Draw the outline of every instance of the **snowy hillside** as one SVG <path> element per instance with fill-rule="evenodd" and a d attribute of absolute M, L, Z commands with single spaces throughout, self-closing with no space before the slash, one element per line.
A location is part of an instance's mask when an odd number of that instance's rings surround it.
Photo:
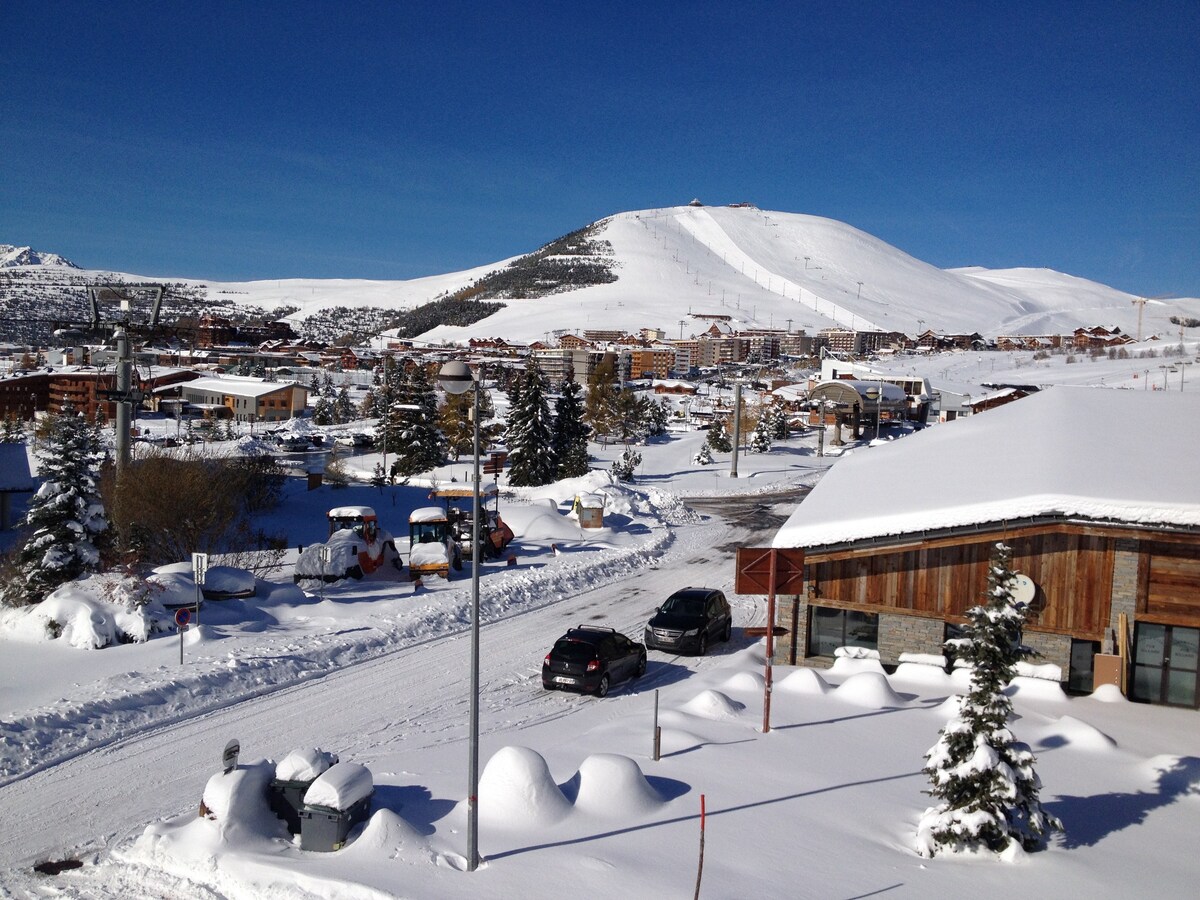
<path fill-rule="evenodd" d="M 504 309 L 469 326 L 440 326 L 419 336 L 426 340 L 465 342 L 468 338 L 497 336 L 519 341 L 546 339 L 567 331 L 660 328 L 670 337 L 690 336 L 710 323 L 688 315 L 728 315 L 737 328 L 765 327 L 803 329 L 811 333 L 830 326 L 917 334 L 929 328 L 940 333 L 1023 334 L 1062 333 L 1083 326 L 1114 326 L 1136 335 L 1139 311 L 1132 295 L 1080 278 L 1046 269 L 939 269 L 845 223 L 810 215 L 764 211 L 751 207 L 679 207 L 620 213 L 596 223 L 588 234 L 606 248 L 604 262 L 615 279 L 527 299 L 518 279 L 495 276 L 539 260 L 550 268 L 564 260 L 546 250 L 464 271 L 403 281 L 288 279 L 232 283 L 176 281 L 190 289 L 206 291 L 209 303 L 244 305 L 266 309 L 297 309 L 287 317 L 298 325 L 321 313 L 343 307 L 406 310 L 460 290 L 473 299 L 503 301 Z M 1171 315 L 1200 316 L 1200 299 L 1148 302 L 1142 326 L 1144 335 L 1176 333 L 1168 321 Z M 32 279 L 44 267 L 26 266 L 12 270 Z"/>

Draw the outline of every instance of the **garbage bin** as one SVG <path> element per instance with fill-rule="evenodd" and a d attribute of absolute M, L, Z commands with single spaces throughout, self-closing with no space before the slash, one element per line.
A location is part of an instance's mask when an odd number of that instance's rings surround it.
<path fill-rule="evenodd" d="M 299 815 L 301 823 L 301 850 L 331 852 L 342 848 L 350 831 L 369 817 L 374 782 L 368 769 L 356 763 L 340 762 L 331 767 L 315 780 L 304 795 L 304 804 Z"/>
<path fill-rule="evenodd" d="M 324 752 L 316 748 L 295 749 L 276 765 L 274 777 L 268 786 L 268 804 L 277 817 L 284 820 L 291 835 L 299 834 L 301 829 L 300 813 L 304 805 L 304 795 L 315 780 L 339 760 L 336 754 Z"/>

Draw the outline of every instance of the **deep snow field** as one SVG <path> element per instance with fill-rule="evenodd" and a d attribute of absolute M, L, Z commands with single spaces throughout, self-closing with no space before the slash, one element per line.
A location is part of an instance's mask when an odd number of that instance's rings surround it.
<path fill-rule="evenodd" d="M 732 543 L 770 543 L 770 526 L 755 533 L 689 509 L 679 499 L 761 493 L 765 515 L 782 518 L 838 455 L 817 456 L 813 433 L 782 441 L 770 454 L 742 454 L 737 479 L 728 478 L 728 455 L 706 468 L 691 464 L 704 432 L 688 432 L 641 447 L 644 462 L 633 485 L 616 484 L 605 474 L 501 498 L 500 512 L 519 535 L 506 557 L 482 566 L 481 869 L 465 873 L 468 572 L 414 586 L 405 578 L 384 575 L 304 593 L 285 570 L 259 579 L 256 598 L 206 603 L 182 642 L 173 630 L 95 652 L 45 639 L 45 625 L 7 612 L 0 625 L 0 896 L 305 898 L 416 897 L 692 896 L 696 888 L 703 795 L 706 813 L 701 897 L 1013 896 L 1081 891 L 1096 897 L 1192 897 L 1200 869 L 1191 845 L 1200 825 L 1200 741 L 1195 712 L 1133 704 L 1110 692 L 1070 699 L 1053 683 L 1029 677 L 1014 682 L 1015 734 L 1037 753 L 1043 801 L 1067 828 L 1045 852 L 1006 859 L 918 858 L 912 850 L 915 823 L 928 802 L 921 767 L 964 682 L 930 665 L 908 664 L 889 677 L 869 661 L 845 659 L 824 671 L 775 666 L 770 733 L 762 734 L 764 647 L 741 629 L 765 623 L 762 598 L 733 596 Z M 601 699 L 541 691 L 540 656 L 563 629 L 582 621 L 612 624 L 636 639 L 647 614 L 672 588 L 708 583 L 732 594 L 735 638 L 700 660 L 652 652 L 647 675 Z M 288 752 L 314 746 L 370 768 L 375 785 L 371 819 L 344 850 L 323 854 L 299 850 L 254 788 Z M 1037 367 L 1029 354 L 951 354 L 893 362 L 958 385 L 995 381 L 1075 382 L 1144 387 L 1145 364 L 1106 359 Z M 324 538 L 326 509 L 337 505 L 372 504 L 383 526 L 400 536 L 409 509 L 428 504 L 427 485 L 306 489 L 296 478 L 263 529 L 287 534 L 293 548 Z M 583 490 L 607 495 L 606 528 L 584 531 L 569 514 L 570 500 Z M 70 588 L 98 617 L 113 614 L 97 584 Z M 221 776 L 220 752 L 230 737 L 242 741 L 241 768 Z M 44 877 L 31 867 L 46 860 L 79 859 L 83 867 Z M 662 759 L 651 759 L 655 702 L 662 728 Z M 466 480 L 466 461 L 437 472 L 438 481 Z M 600 469 L 620 451 L 592 446 Z M 197 817 L 202 797 L 217 819 Z M 354 461 L 365 473 L 374 466 L 370 454 Z M 843 452 L 887 452 L 861 445 Z"/>

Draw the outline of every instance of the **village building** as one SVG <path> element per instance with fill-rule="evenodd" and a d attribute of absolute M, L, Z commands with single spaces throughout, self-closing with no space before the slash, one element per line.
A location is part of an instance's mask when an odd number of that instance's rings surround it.
<path fill-rule="evenodd" d="M 238 421 L 253 422 L 283 421 L 303 414 L 307 401 L 308 389 L 298 384 L 283 382 L 270 382 L 256 378 L 223 377 L 219 378 L 200 378 L 182 385 L 182 398 L 185 403 L 213 418 L 232 418 Z"/>
<path fill-rule="evenodd" d="M 1091 691 L 1096 659 L 1117 656 L 1131 699 L 1200 708 L 1200 485 L 1192 458 L 1200 433 L 1200 398 L 1197 394 L 1054 387 L 951 426 L 929 429 L 888 446 L 860 451 L 838 463 L 818 484 L 777 533 L 773 546 L 804 550 L 804 593 L 781 601 L 777 623 L 789 631 L 776 645 L 779 662 L 830 664 L 837 646 L 856 646 L 876 651 L 884 665 L 898 663 L 902 654 L 941 654 L 944 641 L 966 622 L 967 609 L 984 601 L 990 557 L 998 541 L 1013 548 L 1014 568 L 1028 579 L 1030 607 L 1023 640 L 1059 671 L 1069 690 Z M 1147 440 L 1153 440 L 1153 465 L 1142 465 Z"/>

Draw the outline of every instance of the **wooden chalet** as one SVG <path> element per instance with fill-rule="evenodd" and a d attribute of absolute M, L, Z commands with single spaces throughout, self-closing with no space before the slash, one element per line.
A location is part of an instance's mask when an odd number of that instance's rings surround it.
<path fill-rule="evenodd" d="M 875 648 L 885 665 L 898 663 L 901 653 L 937 654 L 985 594 L 990 556 L 999 541 L 1013 548 L 1015 570 L 1031 579 L 1034 592 L 1023 640 L 1059 668 L 1068 689 L 1091 691 L 1097 654 L 1122 674 L 1121 680 L 1131 699 L 1200 709 L 1200 486 L 1191 457 L 1200 435 L 1200 395 L 1056 387 L 959 423 L 931 428 L 883 448 L 871 448 L 841 461 L 818 484 L 776 535 L 774 546 L 805 549 L 805 593 L 780 603 L 779 622 L 790 631 L 777 645 L 778 661 L 828 664 L 839 645 Z"/>

